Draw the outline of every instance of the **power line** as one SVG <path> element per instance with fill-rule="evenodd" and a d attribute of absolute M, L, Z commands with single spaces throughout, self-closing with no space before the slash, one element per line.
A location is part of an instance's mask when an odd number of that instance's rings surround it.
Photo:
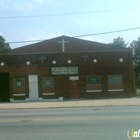
<path fill-rule="evenodd" d="M 75 37 L 79 37 L 92 36 L 98 35 L 107 34 L 119 32 L 122 32 L 127 31 L 140 29 L 140 27 L 135 27 L 137 28 L 132 28 L 119 30 L 106 32 L 97 33 L 93 34 L 88 34 L 84 35 L 72 36 Z M 42 40 L 44 39 L 40 40 L 33 40 L 23 41 L 9 42 L 5 42 L 11 44 L 17 43 L 21 43 L 34 42 L 43 41 L 47 39 Z"/>
<path fill-rule="evenodd" d="M 71 15 L 86 14 L 101 13 L 109 12 L 120 11 L 133 10 L 133 9 L 137 10 L 135 9 L 140 9 L 140 7 L 134 7 L 136 8 L 132 8 L 120 9 L 114 9 L 104 10 L 90 11 L 75 12 L 69 13 L 65 13 L 51 14 L 36 15 L 22 16 L 8 16 L 0 17 L 1 21 L 3 19 L 12 19 L 27 18 L 33 18 L 42 17 L 57 16 L 62 16 Z"/>
<path fill-rule="evenodd" d="M 135 27 L 137 28 L 132 28 L 120 30 L 113 31 L 105 32 L 98 33 L 92 34 L 88 34 L 84 35 L 74 36 L 75 37 L 80 37 L 91 36 L 104 34 L 108 34 L 112 33 L 121 32 L 127 31 L 140 29 L 140 27 Z"/>
<path fill-rule="evenodd" d="M 5 42 L 10 44 L 21 43 L 34 42 L 43 41 L 47 39 L 42 40 L 44 39 L 40 40 L 33 40 L 21 41 L 9 42 Z"/>

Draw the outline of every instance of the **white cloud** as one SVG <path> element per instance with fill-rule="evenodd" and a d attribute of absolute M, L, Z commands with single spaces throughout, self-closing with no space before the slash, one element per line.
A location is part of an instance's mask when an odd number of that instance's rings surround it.
<path fill-rule="evenodd" d="M 18 3 L 14 4 L 16 3 L 12 4 L 12 8 L 15 10 L 20 11 L 24 11 L 25 9 L 31 11 L 33 9 L 33 5 L 32 5 L 28 2 L 26 1 L 22 3 Z"/>
<path fill-rule="evenodd" d="M 34 2 L 43 3 L 44 0 L 31 0 Z"/>
<path fill-rule="evenodd" d="M 0 0 L 0 8 L 4 9 L 8 9 L 12 10 L 10 9 L 17 11 L 30 11 L 34 9 L 40 5 L 43 4 L 44 0 L 13 0 L 15 1 L 11 0 Z"/>
<path fill-rule="evenodd" d="M 93 26 L 94 24 L 94 26 L 99 24 L 99 21 L 96 19 L 92 17 L 84 17 L 86 18 L 81 19 L 83 18 L 76 19 L 78 20 L 76 21 L 78 25 L 78 26 L 82 27 L 86 27 Z"/>
<path fill-rule="evenodd" d="M 6 9 L 10 8 L 10 6 L 11 0 L 0 0 L 0 8 L 2 9 Z"/>

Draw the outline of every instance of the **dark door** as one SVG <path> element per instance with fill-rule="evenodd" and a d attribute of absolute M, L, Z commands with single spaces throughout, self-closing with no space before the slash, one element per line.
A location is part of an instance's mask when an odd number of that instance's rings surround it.
<path fill-rule="evenodd" d="M 9 84 L 9 73 L 0 73 L 0 101 L 3 102 L 9 102 L 10 101 L 10 97 Z"/>
<path fill-rule="evenodd" d="M 70 82 L 71 90 L 70 95 L 72 99 L 75 99 L 79 97 L 78 83 L 78 80 L 71 80 Z"/>

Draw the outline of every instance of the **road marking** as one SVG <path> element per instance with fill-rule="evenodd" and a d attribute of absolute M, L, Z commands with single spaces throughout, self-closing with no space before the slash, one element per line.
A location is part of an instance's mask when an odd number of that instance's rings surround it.
<path fill-rule="evenodd" d="M 75 117 L 66 117 L 52 118 L 54 117 L 46 118 L 32 118 L 34 117 L 27 118 L 25 119 L 24 117 L 19 119 L 20 118 L 14 118 L 10 119 L 12 118 L 5 119 L 5 118 L 0 120 L 1 123 L 5 122 L 9 123 L 7 122 L 21 122 L 23 120 L 31 120 L 35 122 L 42 122 L 46 121 L 46 122 L 50 121 L 48 122 L 53 121 L 81 121 L 96 120 L 110 120 L 108 121 L 113 120 L 121 120 L 125 119 L 123 120 L 135 119 L 139 119 L 140 117 L 138 116 L 115 116 L 117 117 L 112 116 L 104 117 L 106 116 L 99 117 L 101 116 L 98 116 L 94 117 L 81 117 L 83 118 Z"/>

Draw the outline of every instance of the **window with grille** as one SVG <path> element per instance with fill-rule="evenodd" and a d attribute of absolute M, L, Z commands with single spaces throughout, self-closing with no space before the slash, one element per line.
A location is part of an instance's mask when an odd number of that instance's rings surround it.
<path fill-rule="evenodd" d="M 18 88 L 19 87 L 24 88 L 25 86 L 25 79 L 23 78 L 16 78 L 14 79 L 13 80 L 13 87 Z"/>
<path fill-rule="evenodd" d="M 101 92 L 102 91 L 101 86 L 101 76 L 86 76 L 86 88 L 87 88 L 86 92 Z"/>
<path fill-rule="evenodd" d="M 122 75 L 109 75 L 108 78 L 108 84 L 111 85 L 122 85 L 123 84 Z"/>
<path fill-rule="evenodd" d="M 53 77 L 43 77 L 42 79 L 42 83 L 43 87 L 50 86 L 54 86 L 54 81 Z"/>
<path fill-rule="evenodd" d="M 122 75 L 109 75 L 108 78 L 108 91 L 123 91 L 124 90 L 123 87 L 123 79 Z"/>
<path fill-rule="evenodd" d="M 99 76 L 86 76 L 86 84 L 91 84 L 89 85 L 94 84 L 92 85 L 97 84 L 101 84 L 101 77 Z"/>

